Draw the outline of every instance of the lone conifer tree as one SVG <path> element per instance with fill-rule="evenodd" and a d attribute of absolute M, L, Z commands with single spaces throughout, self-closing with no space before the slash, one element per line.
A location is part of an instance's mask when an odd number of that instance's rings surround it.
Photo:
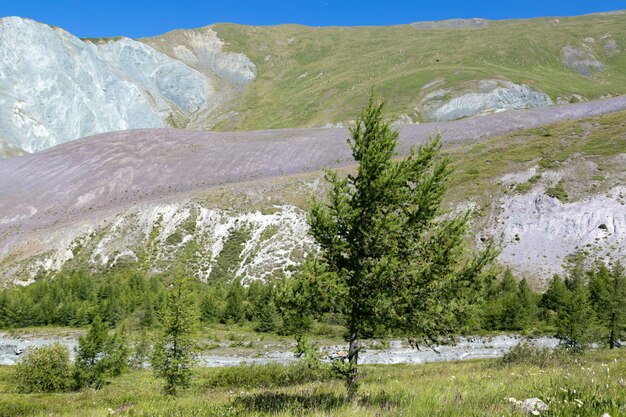
<path fill-rule="evenodd" d="M 619 342 L 626 329 L 626 275 L 621 262 L 616 262 L 612 269 L 610 270 L 603 266 L 593 273 L 589 284 L 590 296 L 607 342 L 611 349 L 619 346 Z"/>
<path fill-rule="evenodd" d="M 561 339 L 561 344 L 568 349 L 577 352 L 583 352 L 595 338 L 597 330 L 597 326 L 596 317 L 590 301 L 589 290 L 585 284 L 584 271 L 581 264 L 574 266 L 566 280 L 565 284 L 568 290 L 568 295 L 565 303 L 557 319 L 557 338 Z"/>
<path fill-rule="evenodd" d="M 164 308 L 160 315 L 160 332 L 154 347 L 151 363 L 157 377 L 163 378 L 165 382 L 164 390 L 167 395 L 176 395 L 180 389 L 188 388 L 191 383 L 191 367 L 194 361 L 195 344 L 192 337 L 193 329 L 196 319 L 195 309 L 193 303 L 193 299 L 186 278 L 179 275 L 168 289 Z"/>
<path fill-rule="evenodd" d="M 349 398 L 357 394 L 357 368 L 359 357 L 359 338 L 389 328 L 402 331 L 418 343 L 431 344 L 453 340 L 463 321 L 463 314 L 481 286 L 479 277 L 496 252 L 491 245 L 477 256 L 470 256 L 465 249 L 464 240 L 468 227 L 469 214 L 442 216 L 441 205 L 451 171 L 448 158 L 439 158 L 441 143 L 439 135 L 419 149 L 412 149 L 406 158 L 395 161 L 398 133 L 387 123 L 382 121 L 383 103 L 376 103 L 372 96 L 350 134 L 349 144 L 358 167 L 356 174 L 342 178 L 334 171 L 327 171 L 326 179 L 331 185 L 326 201 L 313 203 L 308 219 L 312 234 L 321 248 L 321 260 L 331 274 L 322 275 L 336 290 L 338 297 L 335 304 L 344 315 L 349 336 L 348 362 L 339 369 L 345 377 Z"/>
<path fill-rule="evenodd" d="M 93 321 L 87 334 L 79 338 L 78 345 L 76 349 L 75 372 L 74 376 L 75 380 L 76 388 L 81 388 L 87 386 L 98 388 L 102 387 L 105 382 L 105 377 L 110 376 L 117 376 L 121 374 L 128 365 L 128 349 L 122 335 L 118 333 L 114 333 L 109 335 L 107 327 L 102 321 L 99 316 L 96 316 Z"/>

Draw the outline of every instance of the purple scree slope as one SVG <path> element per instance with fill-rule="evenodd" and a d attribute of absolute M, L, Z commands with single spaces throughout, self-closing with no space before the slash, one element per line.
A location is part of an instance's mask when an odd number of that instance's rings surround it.
<path fill-rule="evenodd" d="M 26 232 L 76 220 L 83 212 L 96 213 L 101 210 L 114 211 L 134 203 L 168 197 L 181 193 L 194 193 L 227 184 L 319 170 L 323 167 L 335 167 L 351 164 L 351 154 L 346 142 L 348 129 L 319 128 L 227 133 L 191 131 L 168 129 L 148 129 L 107 133 L 70 142 L 38 153 L 0 160 L 0 239 L 14 232 Z M 524 128 L 530 128 L 566 120 L 583 118 L 626 109 L 626 97 L 617 97 L 592 102 L 506 112 L 449 122 L 401 126 L 400 151 L 405 153 L 410 146 L 421 144 L 438 131 L 442 132 L 445 144 L 484 139 Z"/>

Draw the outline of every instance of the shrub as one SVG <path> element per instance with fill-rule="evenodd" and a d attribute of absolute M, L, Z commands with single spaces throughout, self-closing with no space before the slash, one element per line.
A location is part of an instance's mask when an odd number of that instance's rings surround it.
<path fill-rule="evenodd" d="M 16 367 L 15 372 L 15 382 L 20 392 L 59 392 L 68 391 L 72 385 L 72 368 L 69 356 L 69 352 L 67 348 L 58 343 L 40 347 L 34 349 L 25 356 Z"/>
<path fill-rule="evenodd" d="M 39 405 L 36 403 L 29 400 L 28 398 L 12 396 L 7 398 L 0 398 L 0 417 L 32 416 L 37 415 L 35 414 L 41 410 L 38 409 Z"/>
<path fill-rule="evenodd" d="M 329 364 L 320 364 L 317 366 L 311 366 L 303 361 L 288 365 L 284 365 L 273 363 L 262 365 L 241 365 L 232 367 L 218 368 L 211 369 L 206 378 L 202 381 L 202 385 L 208 388 L 229 388 L 233 387 L 246 388 L 267 388 L 287 386 L 302 384 L 315 381 L 327 381 L 336 377 Z"/>
<path fill-rule="evenodd" d="M 79 342 L 76 351 L 76 363 L 74 375 L 75 383 L 76 388 L 90 387 L 97 388 L 101 388 L 104 384 L 107 376 L 118 376 L 124 371 L 128 364 L 128 349 L 122 336 L 117 333 L 109 335 L 106 325 L 102 321 L 98 315 L 94 320 L 88 332 L 85 336 L 79 338 Z"/>
<path fill-rule="evenodd" d="M 562 180 L 561 182 L 560 180 L 555 186 L 547 188 L 545 192 L 548 196 L 555 198 L 556 198 L 563 203 L 567 202 L 569 197 L 567 192 L 565 191 Z"/>
<path fill-rule="evenodd" d="M 504 366 L 515 365 L 519 365 L 536 366 L 542 368 L 558 366 L 567 364 L 572 361 L 572 356 L 562 348 L 552 349 L 544 347 L 537 347 L 525 341 L 515 346 L 500 359 L 499 364 Z"/>

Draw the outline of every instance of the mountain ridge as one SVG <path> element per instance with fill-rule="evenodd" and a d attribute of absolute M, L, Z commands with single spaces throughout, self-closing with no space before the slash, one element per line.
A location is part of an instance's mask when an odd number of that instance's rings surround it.
<path fill-rule="evenodd" d="M 26 151 L 34 151 L 84 136 L 123 129 L 167 126 L 220 131 L 307 127 L 333 125 L 350 126 L 362 106 L 364 93 L 373 85 L 388 99 L 390 115 L 406 123 L 453 119 L 509 109 L 543 106 L 626 94 L 626 16 L 614 13 L 554 19 L 545 18 L 493 21 L 479 30 L 458 28 L 452 30 L 432 28 L 418 29 L 409 25 L 370 27 L 245 26 L 229 24 L 215 24 L 196 29 L 178 29 L 159 36 L 134 40 L 127 38 L 79 39 L 65 31 L 22 18 L 0 18 L 0 31 L 4 27 L 5 51 L 0 46 L 0 138 Z M 32 47 L 52 43 L 35 55 Z M 544 42 L 547 33 L 554 43 Z M 13 66 L 22 59 L 22 68 Z M 39 40 L 25 42 L 30 36 Z M 18 57 L 14 50 L 24 51 Z"/>

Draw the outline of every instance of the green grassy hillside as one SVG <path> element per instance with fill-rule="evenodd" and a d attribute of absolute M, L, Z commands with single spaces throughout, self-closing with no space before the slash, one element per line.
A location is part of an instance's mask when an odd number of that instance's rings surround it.
<path fill-rule="evenodd" d="M 423 119 L 419 105 L 426 94 L 437 89 L 448 89 L 450 98 L 468 91 L 475 91 L 477 82 L 484 79 L 500 79 L 526 85 L 548 94 L 552 99 L 575 100 L 572 95 L 580 95 L 588 99 L 626 93 L 626 14 L 581 16 L 572 18 L 492 21 L 482 28 L 421 29 L 408 25 L 385 27 L 328 27 L 318 28 L 293 25 L 257 27 L 218 23 L 214 28 L 229 50 L 246 54 L 257 66 L 258 78 L 247 87 L 243 100 L 233 105 L 237 115 L 218 124 L 217 129 L 256 129 L 322 125 L 331 122 L 344 122 L 355 118 L 370 88 L 375 85 L 391 105 L 389 110 L 396 115 L 407 114 L 415 120 Z M 564 47 L 568 46 L 593 56 L 606 67 L 587 76 L 564 66 Z M 438 80 L 442 81 L 424 90 L 423 86 Z"/>

